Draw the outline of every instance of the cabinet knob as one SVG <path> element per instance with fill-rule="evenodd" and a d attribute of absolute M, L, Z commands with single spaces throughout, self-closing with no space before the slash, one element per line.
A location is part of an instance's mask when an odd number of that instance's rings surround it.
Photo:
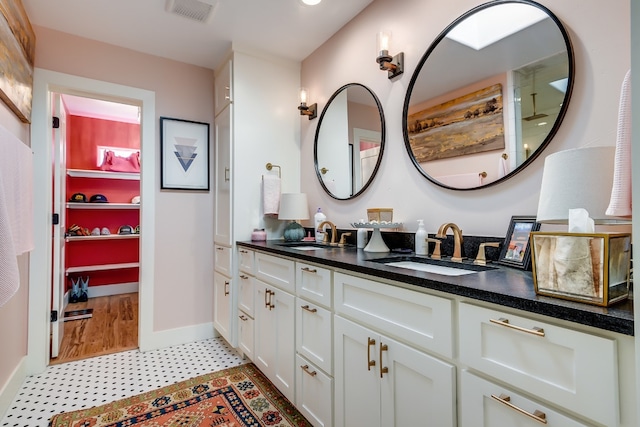
<path fill-rule="evenodd" d="M 380 378 L 383 378 L 383 374 L 388 373 L 388 367 L 386 367 L 382 366 L 382 352 L 384 351 L 388 351 L 388 346 L 385 344 L 383 344 L 381 343 L 379 351 L 379 357 L 381 369 L 380 370 Z"/>
<path fill-rule="evenodd" d="M 376 361 L 371 359 L 371 353 L 370 355 L 371 346 L 374 346 L 376 343 L 375 339 L 373 339 L 369 337 L 368 340 L 367 351 L 368 367 L 368 371 L 370 371 L 372 366 L 376 366 Z"/>

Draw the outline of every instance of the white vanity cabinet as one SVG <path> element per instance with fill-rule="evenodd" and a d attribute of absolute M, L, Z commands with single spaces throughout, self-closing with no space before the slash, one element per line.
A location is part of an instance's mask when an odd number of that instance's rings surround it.
<path fill-rule="evenodd" d="M 423 351 L 429 349 L 450 356 L 452 352 L 452 301 L 447 299 L 390 286 L 376 281 L 336 272 L 334 276 L 335 310 L 334 324 L 335 384 L 335 425 L 344 427 L 359 426 L 396 426 L 429 425 L 446 427 L 456 425 L 456 366 Z"/>
<path fill-rule="evenodd" d="M 256 277 L 255 282 L 255 312 L 254 335 L 254 363 L 291 402 L 295 402 L 295 296 L 291 293 L 295 290 L 294 281 L 294 261 L 259 253 L 255 253 L 255 259 Z"/>
<path fill-rule="evenodd" d="M 238 348 L 244 356 L 253 361 L 254 357 L 254 330 L 255 308 L 255 289 L 254 266 L 254 251 L 243 248 L 238 248 L 238 263 L 239 267 L 238 284 L 238 316 L 239 320 L 238 327 Z"/>
<path fill-rule="evenodd" d="M 217 72 L 215 77 L 214 114 L 217 115 L 230 104 L 232 103 L 232 73 L 233 69 L 232 67 L 233 63 L 231 59 L 223 64 Z"/>
<path fill-rule="evenodd" d="M 332 270 L 300 262 L 295 262 L 296 281 L 296 352 L 297 364 L 296 385 L 296 405 L 304 416 L 316 427 L 328 427 L 333 426 L 333 315 L 332 308 Z"/>
<path fill-rule="evenodd" d="M 527 317 L 462 302 L 459 306 L 460 361 L 467 366 L 535 396 L 544 401 L 607 426 L 619 426 L 618 360 L 616 340 L 569 329 Z"/>

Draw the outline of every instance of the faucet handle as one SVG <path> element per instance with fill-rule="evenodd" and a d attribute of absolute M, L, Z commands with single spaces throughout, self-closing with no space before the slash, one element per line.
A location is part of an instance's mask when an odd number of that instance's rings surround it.
<path fill-rule="evenodd" d="M 475 260 L 474 259 L 474 264 L 481 265 L 486 265 L 487 263 L 485 252 L 485 248 L 486 246 L 493 247 L 499 247 L 500 243 L 498 242 L 485 242 L 480 244 L 477 256 Z"/>
<path fill-rule="evenodd" d="M 338 246 L 343 247 L 346 243 L 346 237 L 351 236 L 352 233 L 350 232 L 344 232 L 341 236 L 339 241 Z"/>
<path fill-rule="evenodd" d="M 441 240 L 436 238 L 426 238 L 425 241 L 427 244 L 431 242 L 435 243 L 435 247 L 433 252 L 431 256 L 432 259 L 441 259 Z M 427 247 L 427 256 L 428 254 L 428 245 Z"/>

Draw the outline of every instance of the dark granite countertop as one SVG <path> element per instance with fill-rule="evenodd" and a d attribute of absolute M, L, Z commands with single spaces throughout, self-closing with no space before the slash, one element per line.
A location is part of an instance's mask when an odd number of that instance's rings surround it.
<path fill-rule="evenodd" d="M 458 276 L 448 276 L 387 266 L 374 260 L 382 258 L 407 256 L 399 253 L 373 253 L 350 247 L 343 248 L 335 247 L 317 250 L 301 250 L 285 246 L 281 239 L 263 242 L 237 242 L 239 246 L 297 259 L 301 261 L 319 264 L 412 285 L 423 288 L 483 301 L 594 327 L 627 335 L 634 335 L 633 300 L 626 300 L 609 307 L 603 307 L 544 296 L 536 295 L 531 272 L 524 271 L 500 265 L 490 264 L 496 269 Z"/>

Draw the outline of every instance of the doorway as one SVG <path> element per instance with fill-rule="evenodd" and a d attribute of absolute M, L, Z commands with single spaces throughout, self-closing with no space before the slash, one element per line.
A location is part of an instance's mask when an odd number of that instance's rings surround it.
<path fill-rule="evenodd" d="M 139 282 L 138 347 L 143 351 L 155 348 L 153 328 L 153 308 L 154 264 L 153 253 L 155 220 L 153 214 L 155 207 L 155 115 L 155 92 L 36 68 L 34 72 L 34 84 L 31 135 L 34 164 L 34 225 L 35 247 L 30 256 L 29 275 L 29 332 L 26 370 L 27 374 L 42 372 L 50 362 L 50 336 L 52 332 L 52 319 L 51 302 L 53 298 L 51 280 L 53 275 L 52 260 L 52 240 L 53 194 L 51 182 L 54 170 L 53 165 L 54 154 L 52 144 L 52 94 L 59 93 L 140 106 L 140 149 L 141 155 L 140 192 L 145 208 L 140 210 L 140 222 L 149 232 L 142 231 L 139 238 L 139 262 L 145 267 L 139 271 Z"/>
<path fill-rule="evenodd" d="M 79 96 L 66 93 L 51 92 L 52 113 L 54 118 L 52 135 L 53 169 L 53 212 L 58 214 L 58 223 L 53 225 L 52 308 L 50 364 L 61 363 L 138 348 L 138 291 L 140 274 L 139 243 L 142 227 L 140 221 L 141 198 L 140 193 L 140 106 L 101 99 L 95 96 Z"/>

